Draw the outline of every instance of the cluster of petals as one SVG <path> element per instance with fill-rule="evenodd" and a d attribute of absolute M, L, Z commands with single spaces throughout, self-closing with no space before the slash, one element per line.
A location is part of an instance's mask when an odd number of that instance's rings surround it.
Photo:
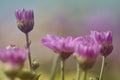
<path fill-rule="evenodd" d="M 74 38 L 70 36 L 66 37 L 67 38 L 60 37 L 53 35 L 48 34 L 47 37 L 42 39 L 41 42 L 46 46 L 56 52 L 61 54 L 66 53 L 74 53 L 75 51 L 75 54 L 81 57 L 83 57 L 89 59 L 93 59 L 91 58 L 95 59 L 98 56 L 100 52 L 103 53 L 104 56 L 106 56 L 111 53 L 112 49 L 113 49 L 112 42 L 112 32 L 108 31 L 109 32 L 103 32 L 91 31 L 90 35 L 87 35 L 86 38 L 83 38 L 82 36 Z"/>
<path fill-rule="evenodd" d="M 66 53 L 71 54 L 75 52 L 77 54 L 75 55 L 81 56 L 85 58 L 96 58 L 100 50 L 101 46 L 99 44 L 95 43 L 91 43 L 87 41 L 82 37 L 81 36 L 79 37 L 74 38 L 70 36 L 66 37 L 67 38 L 60 37 L 53 35 L 48 34 L 46 38 L 41 39 L 42 44 L 43 44 L 54 51 L 61 54 L 66 54 Z M 65 56 L 67 55 L 63 55 Z"/>
<path fill-rule="evenodd" d="M 53 35 L 48 34 L 46 38 L 41 39 L 41 42 L 46 46 L 49 48 L 50 48 L 54 51 L 58 53 L 64 53 L 62 52 L 66 53 L 70 53 L 74 51 L 73 44 L 72 45 L 73 40 L 74 39 L 70 36 L 66 38 L 60 37 Z"/>
<path fill-rule="evenodd" d="M 64 60 L 68 58 L 73 52 L 74 54 L 74 45 L 75 47 L 74 43 L 75 39 L 73 37 L 69 36 L 65 38 L 64 37 L 60 37 L 53 35 L 48 34 L 46 38 L 42 38 L 41 40 L 42 44 L 53 50 L 55 52 L 60 54 L 62 59 Z"/>
<path fill-rule="evenodd" d="M 33 21 L 34 19 L 34 15 L 33 10 L 27 10 L 23 9 L 19 9 L 17 10 L 16 10 L 15 14 L 17 21 L 26 22 Z"/>
<path fill-rule="evenodd" d="M 102 46 L 96 43 L 90 42 L 86 40 L 85 40 L 82 36 L 80 41 L 76 41 L 75 44 L 76 44 L 75 49 L 75 54 L 80 57 L 87 59 L 96 59 L 100 52 L 101 47 Z"/>
<path fill-rule="evenodd" d="M 27 58 L 28 52 L 28 50 L 26 49 L 17 48 L 11 49 L 13 48 L 8 49 L 4 48 L 6 49 L 0 49 L 0 61 L 10 64 L 12 66 L 21 65 L 22 66 Z"/>
<path fill-rule="evenodd" d="M 105 32 L 91 31 L 90 35 L 88 36 L 90 40 L 91 39 L 98 43 L 102 44 L 106 43 L 104 44 L 112 44 L 112 32 L 111 31 Z"/>
<path fill-rule="evenodd" d="M 105 32 L 103 32 L 91 31 L 91 34 L 86 37 L 88 37 L 90 41 L 98 43 L 102 45 L 101 52 L 102 55 L 106 57 L 107 56 L 111 53 L 113 49 L 113 46 L 112 41 L 113 43 L 112 36 L 112 32 L 111 31 Z"/>

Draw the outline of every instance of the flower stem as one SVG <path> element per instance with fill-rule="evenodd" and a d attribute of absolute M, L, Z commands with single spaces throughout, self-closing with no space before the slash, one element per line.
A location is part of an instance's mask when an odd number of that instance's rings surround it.
<path fill-rule="evenodd" d="M 87 80 L 86 79 L 87 75 L 86 77 L 87 73 L 87 71 L 86 69 L 83 73 L 83 80 Z"/>
<path fill-rule="evenodd" d="M 60 55 L 58 53 L 56 57 L 55 55 L 55 59 L 54 59 L 52 68 L 51 73 L 50 80 L 54 80 L 55 77 L 55 73 L 57 68 L 58 62 L 60 58 Z"/>
<path fill-rule="evenodd" d="M 32 70 L 32 64 L 31 57 L 30 48 L 30 44 L 29 40 L 30 42 L 28 33 L 25 34 L 26 38 L 26 48 L 28 49 L 28 53 L 29 63 L 30 70 Z"/>
<path fill-rule="evenodd" d="M 105 56 L 102 56 L 102 64 L 100 73 L 99 80 L 102 80 L 103 73 L 104 69 L 105 61 Z"/>
<path fill-rule="evenodd" d="M 64 60 L 61 59 L 61 80 L 64 80 Z"/>
<path fill-rule="evenodd" d="M 78 61 L 77 63 L 77 73 L 76 80 L 80 80 L 80 65 Z"/>

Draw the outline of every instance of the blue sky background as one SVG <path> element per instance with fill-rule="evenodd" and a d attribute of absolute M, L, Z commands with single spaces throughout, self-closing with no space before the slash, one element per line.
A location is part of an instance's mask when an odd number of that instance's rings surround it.
<path fill-rule="evenodd" d="M 0 10 L 2 15 L 9 13 L 15 12 L 13 11 L 19 8 L 32 8 L 36 10 L 45 11 L 45 10 L 49 11 L 56 10 L 58 8 L 62 8 L 68 10 L 72 10 L 70 11 L 74 10 L 78 11 L 85 10 L 91 11 L 95 9 L 107 9 L 111 10 L 118 11 L 120 10 L 119 8 L 120 2 L 119 0 L 11 0 L 13 1 L 7 0 L 1 0 L 0 3 Z"/>

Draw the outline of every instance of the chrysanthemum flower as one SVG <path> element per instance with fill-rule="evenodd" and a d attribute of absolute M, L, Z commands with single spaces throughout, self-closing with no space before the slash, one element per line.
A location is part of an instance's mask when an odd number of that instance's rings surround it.
<path fill-rule="evenodd" d="M 81 68 L 84 70 L 86 70 L 92 67 L 94 64 L 98 55 L 99 55 L 101 47 L 99 44 L 95 43 L 88 42 L 84 39 L 81 39 L 83 40 L 79 42 L 79 40 L 76 44 L 75 49 L 75 54 L 77 59 L 80 64 Z"/>
<path fill-rule="evenodd" d="M 105 32 L 103 32 L 91 31 L 91 34 L 87 37 L 92 41 L 98 43 L 102 45 L 101 52 L 102 55 L 106 57 L 107 56 L 111 53 L 113 49 L 112 38 L 112 32 L 111 31 Z"/>
<path fill-rule="evenodd" d="M 42 44 L 43 44 L 54 51 L 55 52 L 60 54 L 62 59 L 64 60 L 68 58 L 74 51 L 74 47 L 73 42 L 74 39 L 70 36 L 65 38 L 61 37 L 60 37 L 53 35 L 48 34 L 46 38 L 41 39 Z"/>
<path fill-rule="evenodd" d="M 17 10 L 15 13 L 16 18 L 17 22 L 17 25 L 20 30 L 25 33 L 26 33 L 30 32 L 33 28 L 34 24 L 34 14 L 33 10 L 29 10 L 21 9 L 22 10 Z"/>
<path fill-rule="evenodd" d="M 7 46 L 7 49 L 0 49 L 0 61 L 1 61 L 7 64 L 8 65 L 10 66 L 8 67 L 13 67 L 13 68 L 17 66 L 22 67 L 26 59 L 27 59 L 28 51 L 27 49 L 24 49 L 12 47 L 8 48 Z"/>

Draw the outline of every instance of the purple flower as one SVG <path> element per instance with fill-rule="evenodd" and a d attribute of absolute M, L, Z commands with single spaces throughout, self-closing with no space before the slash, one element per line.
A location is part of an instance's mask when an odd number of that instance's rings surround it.
<path fill-rule="evenodd" d="M 22 10 L 17 10 L 15 13 L 16 18 L 17 22 L 17 25 L 20 30 L 25 33 L 26 33 L 30 32 L 33 28 L 34 24 L 34 14 L 33 10 L 29 10 L 21 9 Z"/>
<path fill-rule="evenodd" d="M 1 61 L 8 64 L 9 66 L 13 67 L 17 66 L 21 66 L 22 67 L 24 63 L 27 58 L 28 52 L 28 50 L 26 49 L 17 48 L 13 47 L 14 48 L 11 48 L 7 49 L 9 48 L 5 49 L 0 49 L 0 61 Z"/>
<path fill-rule="evenodd" d="M 75 49 L 76 55 L 80 56 L 87 59 L 95 59 L 98 55 L 101 48 L 101 46 L 99 44 L 95 43 L 91 43 L 84 40 L 82 41 L 77 43 Z"/>
<path fill-rule="evenodd" d="M 70 56 L 74 51 L 74 47 L 73 42 L 74 39 L 70 36 L 65 38 L 61 37 L 60 37 L 53 35 L 48 34 L 46 38 L 41 39 L 42 44 L 43 44 L 54 51 L 55 52 L 60 54 L 62 59 L 64 60 Z"/>
<path fill-rule="evenodd" d="M 103 32 L 91 31 L 90 37 L 93 39 L 95 39 L 93 40 L 101 44 L 105 43 L 110 44 L 112 44 L 112 32 L 111 31 L 105 32 Z"/>
<path fill-rule="evenodd" d="M 102 55 L 106 57 L 107 56 L 111 53 L 113 49 L 112 40 L 112 32 L 111 31 L 105 32 L 103 32 L 91 31 L 91 34 L 88 36 L 89 40 L 100 44 L 102 45 L 101 52 Z"/>
<path fill-rule="evenodd" d="M 86 41 L 83 37 L 82 41 L 79 42 L 79 40 L 76 44 L 75 49 L 75 54 L 77 59 L 80 64 L 82 69 L 85 70 L 91 68 L 95 62 L 98 55 L 99 55 L 101 47 L 102 46 L 96 43 L 93 43 Z"/>

